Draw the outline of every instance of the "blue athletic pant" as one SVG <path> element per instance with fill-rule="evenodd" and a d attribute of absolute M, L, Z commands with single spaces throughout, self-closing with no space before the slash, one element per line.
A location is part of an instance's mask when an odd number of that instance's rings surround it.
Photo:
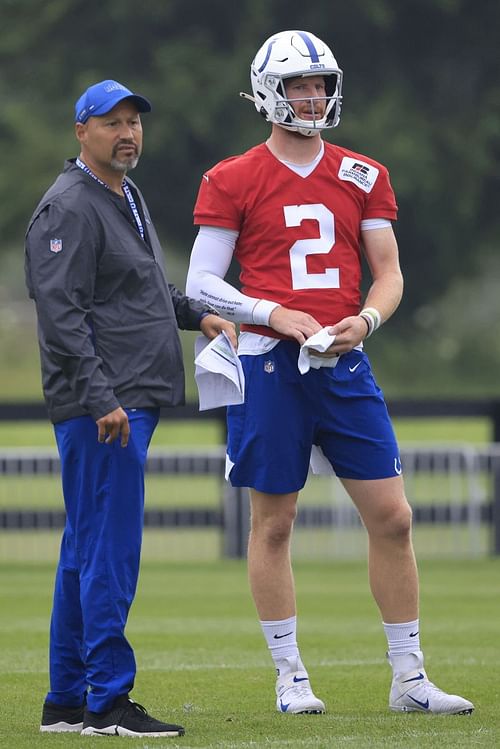
<path fill-rule="evenodd" d="M 56 577 L 50 633 L 50 690 L 47 695 L 48 701 L 65 706 L 81 705 L 86 696 L 89 709 L 96 712 L 105 712 L 117 696 L 128 693 L 133 687 L 136 669 L 133 651 L 124 634 L 128 613 L 134 597 L 138 578 L 143 525 L 144 491 L 144 468 L 149 444 L 160 414 L 157 409 L 127 409 L 131 430 L 129 445 L 122 449 L 119 439 L 109 446 L 98 442 L 96 422 L 89 416 L 78 417 L 55 424 L 55 434 L 61 460 L 66 519 Z"/>

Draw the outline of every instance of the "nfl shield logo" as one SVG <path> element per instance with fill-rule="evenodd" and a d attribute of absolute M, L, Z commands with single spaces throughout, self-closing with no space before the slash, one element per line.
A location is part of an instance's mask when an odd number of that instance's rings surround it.
<path fill-rule="evenodd" d="M 54 238 L 50 240 L 50 251 L 57 254 L 58 253 L 62 251 L 63 247 L 62 243 L 62 239 L 61 239 Z"/>
<path fill-rule="evenodd" d="M 270 373 L 274 372 L 274 362 L 271 360 L 267 360 L 264 364 L 264 369 L 266 373 Z"/>

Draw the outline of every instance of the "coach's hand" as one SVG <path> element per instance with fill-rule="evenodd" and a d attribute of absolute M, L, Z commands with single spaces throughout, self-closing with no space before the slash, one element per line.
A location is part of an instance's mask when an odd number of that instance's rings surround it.
<path fill-rule="evenodd" d="M 212 339 L 214 338 L 222 332 L 225 332 L 235 349 L 237 348 L 237 338 L 235 324 L 217 315 L 208 314 L 201 319 L 200 328 L 202 332 L 207 338 Z"/>
<path fill-rule="evenodd" d="M 121 435 L 121 447 L 126 447 L 128 443 L 130 432 L 130 428 L 127 414 L 120 406 L 118 408 L 110 412 L 96 421 L 98 429 L 98 442 L 108 444 L 110 444 Z"/>

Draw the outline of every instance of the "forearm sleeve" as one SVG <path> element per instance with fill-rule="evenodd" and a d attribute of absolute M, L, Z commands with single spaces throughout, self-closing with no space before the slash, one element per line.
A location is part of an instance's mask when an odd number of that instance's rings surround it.
<path fill-rule="evenodd" d="M 250 297 L 241 293 L 224 279 L 230 265 L 238 235 L 238 231 L 216 227 L 201 226 L 193 246 L 186 284 L 186 294 L 214 307 L 226 318 L 238 322 L 264 325 L 268 325 L 271 312 L 279 305 L 267 300 Z"/>

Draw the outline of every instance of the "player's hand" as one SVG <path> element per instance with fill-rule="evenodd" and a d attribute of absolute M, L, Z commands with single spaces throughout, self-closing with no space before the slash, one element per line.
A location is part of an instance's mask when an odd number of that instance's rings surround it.
<path fill-rule="evenodd" d="M 335 335 L 335 341 L 322 356 L 330 356 L 333 354 L 342 354 L 350 351 L 362 341 L 366 338 L 368 330 L 367 324 L 363 318 L 357 315 L 346 317 L 328 329 L 328 331 L 331 335 Z"/>
<path fill-rule="evenodd" d="M 212 339 L 222 332 L 224 331 L 230 340 L 234 348 L 237 349 L 237 338 L 235 324 L 217 315 L 209 314 L 203 317 L 200 323 L 200 329 L 207 338 Z"/>
<path fill-rule="evenodd" d="M 322 329 L 322 327 L 315 318 L 308 314 L 297 310 L 289 309 L 285 307 L 279 306 L 272 311 L 269 320 L 269 324 L 275 331 L 287 336 L 295 339 L 301 345 L 312 335 Z"/>
<path fill-rule="evenodd" d="M 98 429 L 98 442 L 108 444 L 112 444 L 121 434 L 121 447 L 126 447 L 128 443 L 130 432 L 130 427 L 127 414 L 120 406 L 118 408 L 110 412 L 96 421 Z"/>

